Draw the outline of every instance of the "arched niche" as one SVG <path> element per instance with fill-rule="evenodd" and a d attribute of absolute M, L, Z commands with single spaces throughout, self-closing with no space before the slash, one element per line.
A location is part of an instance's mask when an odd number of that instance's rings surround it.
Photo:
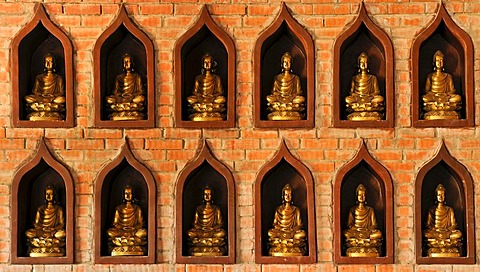
<path fill-rule="evenodd" d="M 11 248 L 11 262 L 15 264 L 70 264 L 74 262 L 74 226 L 75 222 L 74 217 L 74 200 L 75 196 L 73 179 L 68 169 L 60 162 L 54 158 L 48 149 L 44 138 L 41 138 L 35 156 L 17 171 L 13 179 L 12 185 Z M 25 234 L 27 230 L 32 228 L 37 210 L 41 205 L 45 204 L 45 190 L 48 185 L 52 185 L 55 190 L 55 194 L 54 201 L 63 208 L 65 219 L 66 242 L 65 249 L 65 256 L 61 257 L 30 257 L 27 253 L 27 240 Z"/>
<path fill-rule="evenodd" d="M 174 48 L 175 74 L 175 124 L 178 127 L 191 128 L 226 128 L 235 126 L 235 98 L 236 54 L 234 42 L 228 34 L 214 22 L 209 13 L 206 4 L 202 9 L 199 17 L 195 24 L 182 35 L 177 41 Z M 221 77 L 224 94 L 226 98 L 226 118 L 222 121 L 191 121 L 189 118 L 189 111 L 187 98 L 192 95 L 194 89 L 195 77 L 201 74 L 202 66 L 202 57 L 207 51 L 211 55 L 217 64 L 215 74 Z"/>
<path fill-rule="evenodd" d="M 412 81 L 412 125 L 415 127 L 461 127 L 474 126 L 474 54 L 473 43 L 469 35 L 456 24 L 449 15 L 443 3 L 439 4 L 437 15 L 431 24 L 418 35 L 413 44 L 411 53 Z M 460 112 L 460 119 L 440 120 L 423 120 L 422 116 L 423 110 L 423 104 L 422 97 L 425 93 L 425 84 L 428 74 L 433 72 L 433 56 L 437 50 L 441 50 L 444 54 L 444 64 L 445 72 L 449 73 L 453 78 L 455 88 L 458 94 L 462 96 L 462 109 Z"/>
<path fill-rule="evenodd" d="M 155 123 L 155 66 L 154 47 L 152 42 L 148 36 L 140 29 L 135 25 L 128 15 L 125 6 L 122 4 L 119 9 L 118 15 L 111 25 L 103 32 L 97 40 L 93 50 L 94 64 L 94 85 L 95 127 L 122 127 L 126 128 L 137 127 L 154 127 Z M 109 119 L 109 113 L 105 98 L 113 93 L 116 76 L 123 73 L 122 56 L 126 53 L 130 54 L 134 63 L 133 67 L 136 73 L 140 75 L 144 86 L 146 102 L 144 112 L 146 116 L 144 120 L 121 120 L 113 121 Z"/>
<path fill-rule="evenodd" d="M 314 102 L 315 94 L 315 62 L 314 43 L 312 38 L 308 31 L 293 18 L 285 3 L 282 3 L 281 10 L 274 22 L 266 29 L 262 33 L 256 41 L 253 59 L 254 71 L 254 122 L 256 127 L 283 128 L 310 128 L 314 127 L 314 122 L 315 106 Z M 293 73 L 300 77 L 301 85 L 306 102 L 305 118 L 301 120 L 275 121 L 268 120 L 267 103 L 266 97 L 271 94 L 275 76 L 281 73 L 281 57 L 286 52 L 290 52 L 292 56 L 292 67 Z"/>
<path fill-rule="evenodd" d="M 35 14 L 31 21 L 19 31 L 12 41 L 11 60 L 12 86 L 13 93 L 12 110 L 12 122 L 15 127 L 25 127 L 29 128 L 38 127 L 74 127 L 74 92 L 73 88 L 74 84 L 73 59 L 73 48 L 72 43 L 67 35 L 51 21 L 45 11 L 44 6 L 40 3 L 36 3 L 35 8 Z M 65 112 L 62 112 L 65 118 L 59 121 L 30 121 L 27 117 L 28 114 L 25 96 L 32 94 L 33 89 L 36 76 L 44 72 L 44 56 L 48 53 L 52 54 L 55 59 L 55 67 L 56 73 L 62 76 L 64 82 L 65 92 Z"/>
<path fill-rule="evenodd" d="M 230 264 L 235 262 L 235 248 L 236 242 L 235 219 L 235 185 L 233 176 L 229 169 L 212 155 L 211 151 L 206 141 L 204 139 L 200 152 L 194 160 L 188 163 L 179 175 L 176 186 L 176 249 L 176 263 Z M 202 204 L 203 198 L 203 190 L 207 185 L 211 187 L 213 192 L 212 199 L 214 204 L 220 208 L 223 220 L 223 229 L 227 232 L 226 241 L 226 254 L 223 256 L 189 256 L 189 252 L 187 231 L 193 227 L 196 207 Z"/>
<path fill-rule="evenodd" d="M 388 170 L 371 156 L 366 147 L 365 142 L 363 142 L 354 158 L 340 169 L 335 179 L 334 188 L 334 200 L 333 204 L 334 218 L 334 259 L 337 264 L 365 264 L 394 263 L 394 256 L 393 199 L 393 183 Z M 366 204 L 374 209 L 377 221 L 377 229 L 381 231 L 383 239 L 380 257 L 347 257 L 346 252 L 345 239 L 342 232 L 347 228 L 348 215 L 350 208 L 355 206 L 357 201 L 356 190 L 359 184 L 363 184 L 366 189 Z"/>
<path fill-rule="evenodd" d="M 475 264 L 475 229 L 474 210 L 473 187 L 473 180 L 468 170 L 450 154 L 444 142 L 443 142 L 438 152 L 434 158 L 423 166 L 420 170 L 415 181 L 415 251 L 417 264 Z M 450 206 L 454 211 L 457 224 L 457 229 L 461 231 L 463 236 L 463 243 L 460 257 L 428 257 L 426 248 L 423 242 L 423 233 L 429 209 L 435 205 L 436 196 L 435 189 L 439 184 L 443 184 L 446 190 L 445 199 L 446 205 Z"/>
<path fill-rule="evenodd" d="M 125 139 L 125 143 L 118 156 L 104 167 L 98 175 L 95 185 L 94 192 L 95 202 L 95 212 L 94 251 L 95 263 L 128 264 L 141 264 L 154 263 L 156 255 L 156 195 L 157 195 L 154 177 L 147 167 L 135 158 L 130 149 L 127 139 Z M 112 227 L 116 207 L 121 204 L 124 196 L 124 188 L 128 185 L 132 186 L 134 203 L 140 206 L 142 211 L 144 223 L 144 227 L 147 231 L 147 253 L 143 256 L 111 256 L 108 247 L 108 239 L 107 230 Z"/>
<path fill-rule="evenodd" d="M 284 141 L 282 141 L 279 149 L 271 160 L 261 168 L 257 176 L 254 187 L 255 225 L 255 259 L 256 263 L 272 264 L 274 263 L 283 264 L 298 263 L 296 264 L 312 263 L 316 262 L 317 255 L 316 246 L 315 210 L 314 201 L 314 183 L 312 175 L 309 169 L 299 160 L 292 155 L 289 150 Z M 290 184 L 293 190 L 293 205 L 300 209 L 303 226 L 303 230 L 307 233 L 307 253 L 305 256 L 286 257 L 274 257 L 268 255 L 268 231 L 272 226 L 274 219 L 274 215 L 277 207 L 282 205 L 282 189 L 287 183 Z"/>
<path fill-rule="evenodd" d="M 394 99 L 395 95 L 394 90 L 394 56 L 393 45 L 388 35 L 369 18 L 364 3 L 362 2 L 360 6 L 358 16 L 348 29 L 342 32 L 335 42 L 334 49 L 334 126 L 351 128 L 360 127 L 394 127 Z M 347 119 L 346 104 L 345 99 L 350 93 L 352 79 L 358 72 L 358 57 L 363 52 L 367 53 L 369 59 L 368 68 L 371 74 L 376 76 L 381 94 L 384 98 L 384 118 L 381 120 L 369 121 L 352 121 Z"/>

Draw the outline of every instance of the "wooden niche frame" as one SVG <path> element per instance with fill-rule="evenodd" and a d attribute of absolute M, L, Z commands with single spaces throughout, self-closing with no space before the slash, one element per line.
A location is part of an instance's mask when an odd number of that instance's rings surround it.
<path fill-rule="evenodd" d="M 314 189 L 314 182 L 313 177 L 309 169 L 299 160 L 292 155 L 287 146 L 284 140 L 282 140 L 279 149 L 271 160 L 261 168 L 257 176 L 254 187 L 255 227 L 255 262 L 263 264 L 300 264 L 315 263 L 317 259 L 316 242 L 316 235 Z M 271 228 L 274 219 L 275 209 L 282 204 L 282 189 L 288 182 L 293 188 L 293 204 L 300 209 L 304 229 L 307 233 L 307 245 L 308 255 L 304 256 L 286 257 L 280 257 L 268 256 L 268 239 L 267 232 Z"/>
<path fill-rule="evenodd" d="M 189 128 L 235 128 L 236 106 L 235 96 L 236 79 L 236 54 L 234 42 L 228 34 L 214 22 L 209 13 L 205 4 L 200 11 L 200 15 L 196 23 L 181 36 L 177 41 L 174 48 L 175 90 L 175 123 L 176 127 Z M 211 54 L 217 64 L 217 69 L 215 73 L 222 79 L 222 85 L 226 99 L 226 120 L 220 121 L 193 121 L 189 120 L 189 112 L 187 98 L 192 94 L 194 87 L 195 77 L 201 73 L 202 67 L 202 56 L 208 52 Z"/>
<path fill-rule="evenodd" d="M 444 142 L 442 142 L 440 149 L 434 158 L 423 166 L 418 173 L 415 183 L 415 248 L 416 260 L 418 264 L 474 264 L 476 260 L 475 255 L 475 230 L 474 207 L 474 182 L 467 168 L 455 159 L 449 152 Z M 447 205 L 454 209 L 458 229 L 462 232 L 463 236 L 462 257 L 430 257 L 426 256 L 426 249 L 423 245 L 423 237 L 424 225 L 429 209 L 435 205 L 435 188 L 441 183 L 446 189 L 445 200 Z"/>
<path fill-rule="evenodd" d="M 293 18 L 286 4 L 282 3 L 281 9 L 276 19 L 257 39 L 253 56 L 254 74 L 254 121 L 255 127 L 264 128 L 313 128 L 315 123 L 315 62 L 314 43 L 312 38 L 306 29 Z M 268 120 L 267 103 L 266 97 L 271 93 L 275 76 L 281 72 L 281 57 L 286 52 L 290 52 L 292 56 L 292 67 L 293 73 L 299 76 L 303 92 L 306 102 L 305 119 L 301 120 L 288 120 L 280 121 Z"/>
<path fill-rule="evenodd" d="M 367 149 L 365 142 L 362 140 L 361 146 L 352 160 L 345 165 L 339 170 L 334 183 L 333 209 L 334 213 L 334 259 L 337 264 L 392 264 L 394 261 L 394 218 L 393 211 L 394 207 L 393 190 L 393 181 L 387 169 L 380 163 L 373 158 Z M 381 231 L 383 236 L 382 253 L 380 257 L 347 257 L 344 242 L 343 232 L 346 227 L 348 217 L 348 213 L 351 207 L 355 206 L 357 198 L 356 193 L 356 189 L 359 184 L 363 184 L 367 191 L 366 200 L 370 206 L 374 209 L 378 224 L 377 228 Z"/>
<path fill-rule="evenodd" d="M 118 156 L 104 167 L 99 174 L 95 183 L 95 220 L 94 243 L 94 261 L 98 264 L 150 264 L 155 263 L 156 255 L 156 231 L 156 198 L 157 194 L 155 180 L 150 170 L 134 157 L 128 143 L 126 138 L 125 142 Z M 107 230 L 112 227 L 112 224 L 116 206 L 121 205 L 124 195 L 123 190 L 126 185 L 130 185 L 133 189 L 133 200 L 140 200 L 135 203 L 141 207 L 144 217 L 144 226 L 147 230 L 147 255 L 143 256 L 110 256 L 108 252 L 108 241 Z"/>
<path fill-rule="evenodd" d="M 12 40 L 11 51 L 12 83 L 13 97 L 12 106 L 13 110 L 12 115 L 12 122 L 15 127 L 40 128 L 62 127 L 63 128 L 74 127 L 74 88 L 73 47 L 71 41 L 65 33 L 51 21 L 46 13 L 44 6 L 40 3 L 35 3 L 35 14 L 31 21 L 24 27 L 19 32 Z M 44 65 L 44 57 L 47 53 L 51 53 L 55 59 L 55 66 L 56 72 L 62 76 L 64 80 L 65 92 L 65 119 L 60 121 L 31 121 L 27 119 L 27 105 L 25 101 L 25 96 L 31 94 L 33 87 L 36 75 L 43 73 Z"/>
<path fill-rule="evenodd" d="M 206 140 L 204 140 L 197 157 L 192 161 L 187 164 L 178 177 L 176 188 L 176 224 L 175 228 L 176 246 L 176 263 L 199 264 L 230 264 L 235 263 L 236 246 L 235 215 L 235 184 L 233 176 L 228 167 L 223 164 L 213 156 Z M 192 228 L 196 207 L 202 203 L 203 197 L 203 190 L 206 185 L 211 186 L 213 193 L 212 201 L 220 208 L 224 222 L 224 229 L 227 233 L 227 254 L 224 256 L 208 257 L 204 256 L 188 256 L 188 238 L 187 233 L 188 229 Z"/>
<path fill-rule="evenodd" d="M 95 107 L 94 116 L 94 123 L 96 127 L 113 128 L 150 128 L 155 126 L 155 64 L 154 47 L 150 38 L 140 29 L 135 24 L 130 18 L 127 13 L 125 5 L 121 4 L 116 18 L 110 26 L 101 34 L 97 40 L 93 50 L 94 66 L 94 103 Z M 131 121 L 126 120 L 114 121 L 108 118 L 109 112 L 107 111 L 105 98 L 113 93 L 115 77 L 123 72 L 122 55 L 126 53 L 130 54 L 133 60 L 135 72 L 141 76 L 146 88 L 146 104 L 144 112 L 147 119 Z"/>
<path fill-rule="evenodd" d="M 75 230 L 74 201 L 75 197 L 74 182 L 69 170 L 63 164 L 53 157 L 49 150 L 43 137 L 39 141 L 38 147 L 35 156 L 19 169 L 13 178 L 12 187 L 12 202 L 11 257 L 12 264 L 70 264 L 74 263 L 74 242 Z M 53 185 L 55 189 L 55 200 L 64 209 L 66 235 L 65 256 L 59 257 L 31 257 L 27 256 L 27 244 L 25 233 L 28 229 L 32 228 L 37 209 L 45 202 L 45 188 L 49 185 Z"/>
<path fill-rule="evenodd" d="M 474 126 L 474 112 L 475 108 L 474 99 L 474 47 L 470 36 L 455 23 L 449 15 L 443 3 L 440 2 L 436 16 L 432 23 L 418 35 L 413 44 L 411 53 L 412 81 L 412 125 L 415 127 L 470 127 Z M 433 71 L 432 68 L 433 56 L 437 50 L 441 50 L 445 56 L 444 66 L 446 72 L 452 75 L 457 94 L 462 95 L 462 109 L 460 112 L 461 118 L 449 120 L 422 120 L 421 118 L 423 105 L 422 100 L 427 75 Z"/>
<path fill-rule="evenodd" d="M 394 53 L 392 41 L 386 33 L 371 20 L 367 13 L 365 5 L 362 1 L 359 8 L 359 12 L 355 20 L 349 28 L 342 32 L 335 42 L 334 47 L 334 71 L 333 75 L 334 79 L 334 126 L 345 128 L 370 127 L 392 128 L 394 126 L 395 106 L 394 99 L 395 95 L 394 82 Z M 346 106 L 345 98 L 350 94 L 350 90 L 352 78 L 357 74 L 358 58 L 361 52 L 365 52 L 368 56 L 369 60 L 369 69 L 371 74 L 376 76 L 381 94 L 384 98 L 385 111 L 383 120 L 365 121 L 352 121 L 347 119 Z"/>

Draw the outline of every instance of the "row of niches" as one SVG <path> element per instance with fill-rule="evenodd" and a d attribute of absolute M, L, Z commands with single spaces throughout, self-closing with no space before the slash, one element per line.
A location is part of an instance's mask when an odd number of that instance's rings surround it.
<path fill-rule="evenodd" d="M 12 263 L 74 263 L 74 182 L 68 169 L 51 155 L 43 137 L 35 156 L 15 173 L 12 188 L 12 226 L 11 257 Z M 151 171 L 135 158 L 126 141 L 119 154 L 100 171 L 94 183 L 94 263 L 154 263 L 156 259 L 157 224 L 156 209 L 157 187 Z M 290 152 L 283 140 L 277 152 L 258 172 L 254 185 L 255 259 L 257 263 L 314 263 L 317 259 L 315 211 L 315 184 L 311 170 Z M 189 161 L 179 173 L 175 187 L 175 263 L 213 263 L 222 264 L 235 263 L 237 232 L 236 217 L 236 188 L 231 170 L 214 157 L 205 139 L 196 157 Z M 354 158 L 338 170 L 333 185 L 333 235 L 334 259 L 336 263 L 366 264 L 393 263 L 395 239 L 394 206 L 394 185 L 388 170 L 372 157 L 363 141 Z M 432 264 L 475 263 L 473 180 L 468 170 L 451 155 L 443 142 L 436 155 L 420 169 L 414 182 L 415 251 L 417 263 Z"/>
<path fill-rule="evenodd" d="M 474 126 L 474 72 L 473 43 L 469 35 L 454 23 L 444 6 L 440 3 L 436 17 L 414 40 L 411 52 L 412 82 L 412 125 L 416 127 L 459 127 Z M 284 3 L 275 21 L 259 35 L 255 44 L 253 60 L 254 74 L 254 123 L 256 127 L 283 128 L 314 128 L 315 104 L 315 53 L 314 40 L 307 30 L 294 19 Z M 74 98 L 73 47 L 69 37 L 50 21 L 42 5 L 38 3 L 34 18 L 15 37 L 12 44 L 13 124 L 19 127 L 74 127 Z M 177 40 L 174 49 L 175 126 L 189 128 L 226 128 L 235 126 L 236 51 L 233 39 L 213 21 L 205 6 L 196 23 Z M 94 68 L 94 121 L 96 127 L 155 127 L 155 49 L 149 37 L 134 24 L 122 5 L 115 20 L 98 38 L 93 50 Z M 370 19 L 362 2 L 357 18 L 336 40 L 334 46 L 333 94 L 334 126 L 351 128 L 362 127 L 394 127 L 394 56 L 393 45 L 388 35 Z"/>

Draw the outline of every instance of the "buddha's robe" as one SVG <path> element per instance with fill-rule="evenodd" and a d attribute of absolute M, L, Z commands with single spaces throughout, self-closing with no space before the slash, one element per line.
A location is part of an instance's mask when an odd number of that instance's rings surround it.
<path fill-rule="evenodd" d="M 59 75 L 54 73 L 43 73 L 36 76 L 34 86 L 32 91 L 32 95 L 29 95 L 25 98 L 28 103 L 40 102 L 41 103 L 48 103 L 52 102 L 57 103 L 64 103 L 65 101 L 64 95 L 65 95 L 63 78 Z"/>
<path fill-rule="evenodd" d="M 136 73 L 127 73 L 125 74 L 121 74 L 116 76 L 114 89 L 113 94 L 114 95 L 110 97 L 115 99 L 115 101 L 110 101 L 113 103 L 131 103 L 129 102 L 139 103 L 143 102 L 145 98 L 143 97 L 144 91 L 141 76 Z"/>
<path fill-rule="evenodd" d="M 191 104 L 196 103 L 215 103 L 220 104 L 226 101 L 224 97 L 222 96 L 223 92 L 222 84 L 221 79 L 218 75 L 213 74 L 205 75 L 196 75 L 194 88 L 193 95 L 188 98 L 188 99 Z"/>
<path fill-rule="evenodd" d="M 363 75 L 359 74 L 352 78 L 351 87 L 351 94 L 346 99 L 346 103 L 351 103 L 360 102 L 358 98 L 363 97 L 364 100 L 368 99 L 371 101 L 361 101 L 364 102 L 380 103 L 384 101 L 383 97 L 379 95 L 380 93 L 376 76 L 368 74 Z"/>
<path fill-rule="evenodd" d="M 282 73 L 276 76 L 275 77 L 272 93 L 271 95 L 267 96 L 267 100 L 271 103 L 277 102 L 282 103 L 291 103 L 289 102 L 297 103 L 301 103 L 305 101 L 304 97 L 301 96 L 302 93 L 300 79 L 297 75 L 291 74 L 286 75 Z"/>
<path fill-rule="evenodd" d="M 426 225 L 425 238 L 434 238 L 438 239 L 442 237 L 446 239 L 458 239 L 462 237 L 462 233 L 457 229 L 457 224 L 455 218 L 454 212 L 452 208 L 447 206 L 435 206 L 430 209 L 428 213 Z M 445 233 L 448 234 L 445 238 Z"/>
<path fill-rule="evenodd" d="M 117 205 L 114 217 L 113 228 L 108 229 L 108 235 L 111 237 L 121 237 L 132 236 L 143 237 L 146 235 L 146 231 L 143 227 L 143 217 L 142 212 L 140 206 L 133 204 L 122 204 L 118 206 Z"/>
<path fill-rule="evenodd" d="M 190 238 L 200 237 L 213 238 L 220 238 L 225 237 L 226 232 L 222 229 L 223 221 L 220 209 L 217 206 L 208 204 L 209 205 L 201 205 L 196 208 L 195 216 L 193 225 L 194 227 L 187 232 Z"/>
<path fill-rule="evenodd" d="M 54 204 L 49 207 L 47 203 L 38 208 L 35 218 L 34 224 L 34 228 L 28 230 L 26 233 L 27 238 L 38 238 L 43 237 L 47 238 L 52 237 L 61 238 L 65 237 L 65 229 L 64 231 L 65 223 L 64 216 L 62 207 Z"/>
<path fill-rule="evenodd" d="M 375 214 L 373 208 L 366 206 L 361 207 L 355 206 L 350 209 L 348 217 L 347 225 L 348 229 L 344 231 L 345 238 L 377 239 L 381 238 L 382 234 L 377 228 L 377 223 Z"/>
<path fill-rule="evenodd" d="M 272 238 L 290 239 L 293 238 L 299 240 L 305 238 L 306 234 L 304 230 L 301 229 L 303 225 L 301 218 L 300 210 L 297 207 L 289 205 L 290 206 L 280 205 L 276 210 L 274 217 L 273 228 L 268 231 L 268 236 Z"/>

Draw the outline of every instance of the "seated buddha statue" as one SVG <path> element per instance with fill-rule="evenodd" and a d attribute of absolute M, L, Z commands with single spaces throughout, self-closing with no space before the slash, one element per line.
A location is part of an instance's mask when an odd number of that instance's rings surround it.
<path fill-rule="evenodd" d="M 195 77 L 194 87 L 192 95 L 187 98 L 189 106 L 190 114 L 189 118 L 193 121 L 220 121 L 225 119 L 225 115 L 223 112 L 226 110 L 225 105 L 226 99 L 223 95 L 223 89 L 221 79 L 219 75 L 214 74 L 216 65 L 216 63 L 213 58 L 209 53 L 205 53 L 202 58 L 202 73 Z"/>
<path fill-rule="evenodd" d="M 304 118 L 305 102 L 305 97 L 302 96 L 302 91 L 300 79 L 297 75 L 293 74 L 291 69 L 292 61 L 292 57 L 290 53 L 286 51 L 281 58 L 281 63 L 282 73 L 275 76 L 271 94 L 266 97 L 267 103 L 267 110 L 270 112 L 267 117 L 270 120 L 300 120 Z"/>
<path fill-rule="evenodd" d="M 269 243 L 269 255 L 274 256 L 301 256 L 306 254 L 306 232 L 302 229 L 303 225 L 301 218 L 301 214 L 300 209 L 293 205 L 292 204 L 292 198 L 293 190 L 289 183 L 283 187 L 282 192 L 283 204 L 276 208 L 273 224 L 273 228 L 268 231 Z"/>
<path fill-rule="evenodd" d="M 32 228 L 26 231 L 25 235 L 26 235 L 28 247 L 28 253 L 30 257 L 57 257 L 65 255 L 65 239 L 66 235 L 65 228 L 65 219 L 62 207 L 54 202 L 55 195 L 54 188 L 50 185 L 45 188 L 45 196 L 46 204 L 41 205 L 37 210 Z"/>
<path fill-rule="evenodd" d="M 348 214 L 347 225 L 347 229 L 342 232 L 345 238 L 347 250 L 346 253 L 348 257 L 379 257 L 381 253 L 382 237 L 381 231 L 377 229 L 377 223 L 375 213 L 372 207 L 366 206 L 366 187 L 361 183 L 356 189 L 357 205 L 351 208 Z"/>
<path fill-rule="evenodd" d="M 123 54 L 122 59 L 123 69 L 124 73 L 117 75 L 115 79 L 113 94 L 106 97 L 107 106 L 108 110 L 112 112 L 109 116 L 110 119 L 115 121 L 122 120 L 141 120 L 145 118 L 145 114 L 143 112 L 145 104 L 144 87 L 141 76 L 133 70 L 134 65 L 132 57 L 128 54 Z"/>
<path fill-rule="evenodd" d="M 49 53 L 44 56 L 44 72 L 36 76 L 33 89 L 32 94 L 25 97 L 25 100 L 27 104 L 27 108 L 30 112 L 27 117 L 30 121 L 55 121 L 64 120 L 65 116 L 61 113 L 65 110 L 65 90 L 63 78 L 59 74 L 55 73 L 55 60 L 52 54 Z"/>
<path fill-rule="evenodd" d="M 453 79 L 450 74 L 443 72 L 444 68 L 444 55 L 439 49 L 434 55 L 433 59 L 434 69 L 433 73 L 428 74 L 425 85 L 425 95 L 422 96 L 424 108 L 423 107 L 424 112 L 423 119 L 428 120 L 459 119 L 460 117 L 458 112 L 461 108 L 462 99 L 460 95 L 456 94 Z"/>
<path fill-rule="evenodd" d="M 141 207 L 133 203 L 133 191 L 131 187 L 127 185 L 124 189 L 124 204 L 121 204 L 116 207 L 113 222 L 113 228 L 108 229 L 107 233 L 109 238 L 111 250 L 111 256 L 122 256 L 141 255 L 145 255 L 146 250 L 145 246 L 147 243 L 147 232 L 144 226 L 143 217 Z"/>
<path fill-rule="evenodd" d="M 220 208 L 212 204 L 212 189 L 208 186 L 206 186 L 203 191 L 203 198 L 204 204 L 200 205 L 196 208 L 194 220 L 192 228 L 188 230 L 187 234 L 189 238 L 189 253 L 193 256 L 223 256 L 226 252 L 225 247 L 226 243 L 225 239 L 226 233 L 223 227 L 223 222 Z"/>
<path fill-rule="evenodd" d="M 368 57 L 365 52 L 362 52 L 358 58 L 359 73 L 352 78 L 351 82 L 350 95 L 345 98 L 346 104 L 346 110 L 348 114 L 347 119 L 354 121 L 359 121 L 382 120 L 384 115 L 383 113 L 384 109 L 384 98 L 380 94 L 377 78 L 375 75 L 369 74 L 368 67 Z"/>
<path fill-rule="evenodd" d="M 459 257 L 462 243 L 462 232 L 457 229 L 457 224 L 455 218 L 454 210 L 450 207 L 445 205 L 445 187 L 440 183 L 435 190 L 436 194 L 437 205 L 430 208 L 428 212 L 426 224 L 425 225 L 424 236 L 426 247 L 428 248 L 427 253 L 429 257 Z"/>

